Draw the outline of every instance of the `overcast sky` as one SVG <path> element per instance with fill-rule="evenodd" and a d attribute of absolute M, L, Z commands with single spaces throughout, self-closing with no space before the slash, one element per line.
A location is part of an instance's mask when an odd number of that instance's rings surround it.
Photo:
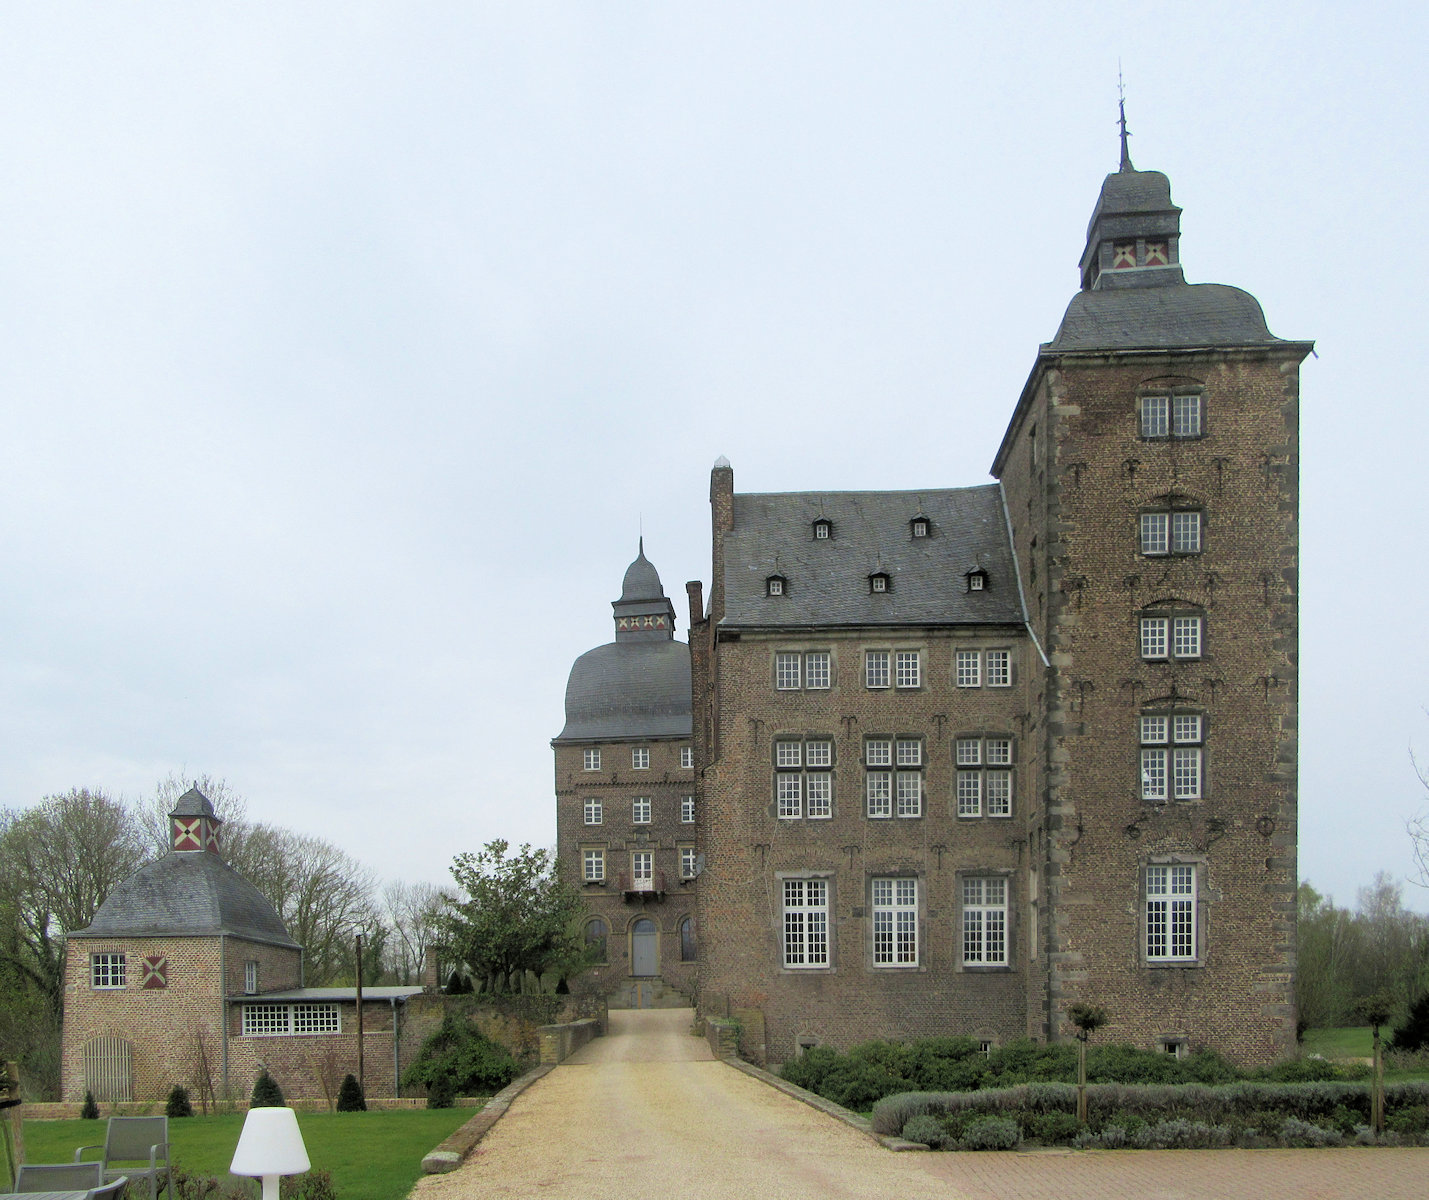
<path fill-rule="evenodd" d="M 1424 604 L 1426 581 L 1425 243 L 1426 8 L 1418 4 L 1227 4 L 583 3 L 42 4 L 0 0 L 0 631 L 0 805 L 17 807 L 81 785 L 139 799 L 170 771 L 220 775 L 249 800 L 250 816 L 328 837 L 389 878 L 444 880 L 452 854 L 492 839 L 553 843 L 552 751 L 570 662 L 612 636 L 610 607 L 641 532 L 686 630 L 685 580 L 709 578 L 708 469 L 726 454 L 740 491 L 943 487 L 982 483 L 1022 384 L 1077 286 L 1077 264 L 1102 177 L 1117 166 L 1116 71 L 1123 64 L 1135 165 L 1170 175 L 1188 281 L 1234 283 L 1259 297 L 1274 334 L 1318 342 L 1303 371 L 1301 874 L 1345 903 L 1379 870 L 1412 871 L 1404 820 L 1428 804 L 1409 755 L 1429 760 Z"/>

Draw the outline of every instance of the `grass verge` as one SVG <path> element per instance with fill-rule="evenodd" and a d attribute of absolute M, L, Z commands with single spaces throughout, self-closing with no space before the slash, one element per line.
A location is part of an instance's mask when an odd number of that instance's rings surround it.
<path fill-rule="evenodd" d="M 479 1110 L 470 1108 L 297 1114 L 312 1166 L 329 1172 L 340 1200 L 394 1200 L 407 1194 L 421 1174 L 421 1158 Z M 226 1179 L 244 1119 L 243 1113 L 170 1120 L 171 1153 L 175 1164 L 187 1171 Z M 105 1122 L 73 1120 L 37 1121 L 24 1121 L 27 1162 L 70 1162 L 77 1146 L 103 1143 Z"/>

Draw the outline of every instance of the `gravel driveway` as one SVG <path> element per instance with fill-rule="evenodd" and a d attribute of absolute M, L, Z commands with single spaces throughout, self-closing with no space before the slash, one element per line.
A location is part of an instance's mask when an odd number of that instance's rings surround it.
<path fill-rule="evenodd" d="M 653 1197 L 795 1200 L 955 1200 L 1037 1200 L 1231 1200 L 1245 1197 L 1419 1199 L 1429 1191 L 1429 1150 L 1203 1151 L 986 1154 L 891 1153 L 861 1133 L 713 1059 L 704 1040 L 689 1035 L 690 1010 L 612 1011 L 610 1034 L 593 1042 L 521 1095 L 459 1170 L 419 1181 L 412 1200 L 476 1200 L 491 1197 L 549 1197 L 553 1200 L 642 1200 Z"/>

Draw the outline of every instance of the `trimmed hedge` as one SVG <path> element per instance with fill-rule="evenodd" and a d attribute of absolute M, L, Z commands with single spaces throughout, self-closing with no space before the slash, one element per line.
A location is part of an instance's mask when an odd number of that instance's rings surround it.
<path fill-rule="evenodd" d="M 873 1106 L 872 1126 L 877 1134 L 897 1134 L 938 1148 L 979 1149 L 1008 1141 L 1007 1125 L 1015 1126 L 1020 1140 L 1103 1148 L 1194 1148 L 1239 1145 L 1320 1146 L 1375 1142 L 1369 1130 L 1369 1084 L 1357 1082 L 1282 1083 L 1257 1079 L 1222 1085 L 1096 1084 L 1088 1086 L 1089 1124 L 1084 1130 L 1075 1123 L 1076 1087 L 1065 1084 L 1029 1084 L 964 1092 L 907 1092 L 883 1098 Z M 1429 1082 L 1408 1082 L 1386 1086 L 1388 1141 L 1404 1144 L 1429 1144 Z"/>

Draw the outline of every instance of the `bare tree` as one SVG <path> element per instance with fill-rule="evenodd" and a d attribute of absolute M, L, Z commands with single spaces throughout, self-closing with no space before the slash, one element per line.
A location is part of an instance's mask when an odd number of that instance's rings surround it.
<path fill-rule="evenodd" d="M 222 823 L 220 844 L 226 859 L 230 859 L 229 848 L 242 842 L 248 827 L 246 817 L 247 801 L 222 778 L 205 773 L 192 776 L 171 772 L 156 784 L 153 795 L 139 804 L 136 811 L 136 820 L 153 857 L 161 856 L 170 850 L 172 843 L 169 816 L 181 796 L 195 786 L 209 800 Z"/>
<path fill-rule="evenodd" d="M 389 969 L 398 983 L 409 985 L 420 980 L 427 950 L 438 942 L 440 935 L 440 917 L 448 901 L 446 894 L 434 884 L 423 882 L 409 884 L 402 881 L 392 881 L 383 889 L 382 898 L 384 915 L 391 933 L 387 945 Z"/>

